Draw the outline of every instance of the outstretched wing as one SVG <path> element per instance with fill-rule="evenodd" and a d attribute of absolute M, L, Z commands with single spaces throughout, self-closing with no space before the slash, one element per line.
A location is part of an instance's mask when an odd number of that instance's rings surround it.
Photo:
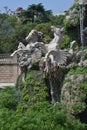
<path fill-rule="evenodd" d="M 66 65 L 67 63 L 67 57 L 68 59 L 67 54 L 69 53 L 63 50 L 58 50 L 56 56 L 55 54 L 54 60 L 58 62 L 58 64 L 62 65 Z"/>
<path fill-rule="evenodd" d="M 68 63 L 69 57 L 72 57 L 70 56 L 72 55 L 67 52 L 63 50 L 59 50 L 61 49 L 55 51 L 55 50 L 50 51 L 47 56 L 47 57 L 51 57 L 49 56 L 52 55 L 55 62 L 56 61 L 58 64 L 63 65 L 67 65 Z"/>

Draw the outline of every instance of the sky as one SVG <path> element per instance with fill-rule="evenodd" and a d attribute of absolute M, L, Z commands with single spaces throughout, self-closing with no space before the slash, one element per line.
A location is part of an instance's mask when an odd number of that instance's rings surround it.
<path fill-rule="evenodd" d="M 1 13 L 5 12 L 4 6 L 5 7 L 6 6 L 10 9 L 12 10 L 10 11 L 15 11 L 17 7 L 23 7 L 23 9 L 27 9 L 28 6 L 34 4 L 42 3 L 42 4 L 46 10 L 52 10 L 53 14 L 56 14 L 61 13 L 68 10 L 73 4 L 74 2 L 74 0 L 0 0 L 0 11 Z"/>

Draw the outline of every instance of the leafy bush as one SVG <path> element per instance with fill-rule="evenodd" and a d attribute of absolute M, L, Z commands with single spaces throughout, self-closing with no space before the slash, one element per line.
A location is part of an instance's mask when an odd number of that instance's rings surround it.
<path fill-rule="evenodd" d="M 25 130 L 23 129 L 30 130 L 86 130 L 86 128 L 85 124 L 81 124 L 79 120 L 75 119 L 74 117 L 70 115 L 61 107 L 62 108 L 58 107 L 61 105 L 59 105 L 55 107 L 47 103 L 45 104 L 41 103 L 43 104 L 37 107 L 39 107 L 39 110 L 36 109 L 32 110 L 34 109 L 29 109 L 23 114 L 24 113 L 19 114 L 18 112 L 15 119 L 19 121 L 18 122 L 16 121 L 13 122 L 11 127 L 10 129 L 14 130 L 19 128 L 21 130 Z"/>
<path fill-rule="evenodd" d="M 49 23 L 40 23 L 42 24 L 37 24 L 35 27 L 36 30 L 43 32 L 44 36 L 44 41 L 45 39 L 46 43 L 49 43 L 51 40 L 53 36 L 53 34 L 51 30 L 51 24 Z"/>
<path fill-rule="evenodd" d="M 83 92 L 85 95 L 87 92 L 87 80 L 85 79 L 84 78 L 83 82 L 78 85 L 78 86 Z M 86 96 L 86 94 L 83 99 L 85 100 Z"/>
<path fill-rule="evenodd" d="M 16 110 L 17 104 L 18 104 L 16 92 L 16 89 L 11 87 L 7 87 L 6 89 L 1 91 L 0 94 L 0 99 L 3 99 L 1 100 L 0 101 L 0 108 L 6 108 Z"/>
<path fill-rule="evenodd" d="M 86 52 L 83 58 L 85 61 L 87 58 L 87 54 Z"/>
<path fill-rule="evenodd" d="M 63 40 L 61 44 L 61 48 L 64 49 L 65 48 L 69 48 L 70 46 L 71 39 L 70 38 L 68 35 L 65 35 Z"/>
<path fill-rule="evenodd" d="M 87 129 L 87 125 L 83 124 L 73 116 L 68 114 L 66 110 L 62 107 L 60 103 L 56 104 L 55 106 L 48 102 L 46 96 L 47 98 L 47 90 L 46 86 L 45 86 L 39 71 L 32 71 L 27 73 L 26 83 L 24 87 L 24 88 L 21 89 L 21 100 L 20 104 L 17 105 L 17 109 L 13 109 L 14 108 L 12 104 L 15 104 L 15 92 L 13 88 L 8 88 L 0 92 L 0 96 L 6 97 L 4 98 L 1 97 L 0 99 L 4 99 L 2 100 L 0 100 L 0 129 L 3 130 L 85 130 Z M 12 110 L 11 108 L 12 107 Z"/>
<path fill-rule="evenodd" d="M 77 113 L 80 113 L 86 110 L 87 109 L 87 105 L 85 101 L 86 101 L 87 95 L 87 79 L 84 79 L 81 83 L 77 85 L 78 90 L 80 93 L 79 97 L 78 97 L 80 101 L 79 103 L 76 103 L 72 106 L 74 111 Z"/>
<path fill-rule="evenodd" d="M 58 15 L 54 16 L 53 17 L 51 21 L 51 24 L 55 26 L 62 27 L 64 26 L 64 23 L 65 15 L 59 15 L 57 16 Z"/>
<path fill-rule="evenodd" d="M 86 74 L 87 73 L 87 69 L 84 67 L 76 67 L 69 70 L 71 71 L 67 72 L 71 75 L 76 74 Z"/>

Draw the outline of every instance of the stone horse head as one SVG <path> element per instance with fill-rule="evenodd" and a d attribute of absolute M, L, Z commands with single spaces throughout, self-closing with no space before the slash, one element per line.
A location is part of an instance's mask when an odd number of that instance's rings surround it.
<path fill-rule="evenodd" d="M 42 42 L 43 41 L 42 37 L 43 33 L 36 30 L 32 30 L 25 39 L 28 43 L 29 44 L 37 42 Z"/>

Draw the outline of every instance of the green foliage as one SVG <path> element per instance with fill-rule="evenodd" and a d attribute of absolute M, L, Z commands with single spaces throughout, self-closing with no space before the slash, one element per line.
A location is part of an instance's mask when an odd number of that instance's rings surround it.
<path fill-rule="evenodd" d="M 69 37 L 71 41 L 74 40 L 79 41 L 79 37 L 78 39 L 80 33 L 79 32 L 79 25 L 78 24 L 76 25 L 71 25 L 73 24 L 69 21 L 65 21 L 64 24 L 64 31 L 67 36 L 68 34 L 68 38 Z"/>
<path fill-rule="evenodd" d="M 83 124 L 73 116 L 68 114 L 67 112 L 59 103 L 55 105 L 55 106 L 48 102 L 47 99 L 47 89 L 44 83 L 44 81 L 39 71 L 32 70 L 27 73 L 26 82 L 23 88 L 21 88 L 21 102 L 15 108 L 17 109 L 14 109 L 13 105 L 11 104 L 15 104 L 15 94 L 16 94 L 13 88 L 8 88 L 0 92 L 0 96 L 2 96 L 0 99 L 4 99 L 2 100 L 0 100 L 0 129 L 3 130 L 85 130 L 87 129 L 87 125 Z M 1 98 L 4 97 L 6 98 Z"/>
<path fill-rule="evenodd" d="M 49 43 L 51 40 L 53 35 L 50 27 L 51 27 L 51 24 L 49 23 L 42 23 L 35 26 L 36 31 L 37 30 L 43 32 L 44 36 L 44 41 L 45 39 L 46 43 Z"/>
<path fill-rule="evenodd" d="M 65 15 L 57 15 L 59 16 L 55 15 L 57 16 L 53 16 L 51 22 L 51 24 L 55 26 L 62 27 L 64 26 L 64 23 Z"/>
<path fill-rule="evenodd" d="M 0 108 L 6 108 L 15 110 L 17 106 L 17 99 L 16 92 L 15 88 L 7 87 L 6 89 L 1 91 L 0 94 L 0 99 L 3 99 L 1 100 L 0 101 Z"/>
<path fill-rule="evenodd" d="M 69 30 L 78 26 L 79 24 L 79 19 L 78 14 L 77 16 L 73 16 L 77 18 L 74 19 L 77 21 L 73 22 L 67 20 L 64 20 L 64 22 L 65 30 Z"/>
<path fill-rule="evenodd" d="M 36 107 L 39 102 L 40 104 L 45 101 L 46 101 L 47 94 L 46 91 L 46 85 L 45 85 L 42 77 L 40 72 L 39 71 L 35 71 L 35 69 L 33 72 L 33 70 L 27 74 L 26 83 L 25 87 L 23 91 L 23 96 L 24 94 L 23 99 L 24 100 L 25 100 L 27 95 L 28 97 L 28 103 L 31 108 L 32 106 L 35 107 L 36 110 L 38 108 Z M 27 87 L 27 92 L 26 90 Z M 31 104 L 33 105 L 30 105 Z"/>
<path fill-rule="evenodd" d="M 78 3 L 77 3 L 73 4 L 73 5 L 70 9 L 70 10 L 75 9 L 79 11 L 80 9 L 80 7 Z"/>
<path fill-rule="evenodd" d="M 70 46 L 71 39 L 70 38 L 68 35 L 65 35 L 63 40 L 61 44 L 61 48 L 64 49 L 65 48 L 69 48 Z"/>
<path fill-rule="evenodd" d="M 16 28 L 19 23 L 18 22 L 17 18 L 14 16 L 10 16 L 5 19 L 9 22 L 8 23 L 13 27 Z"/>
<path fill-rule="evenodd" d="M 12 35 L 6 35 L 1 37 L 0 38 L 0 53 L 8 53 L 13 52 L 13 49 L 14 51 L 17 47 L 19 41 L 17 40 L 19 39 L 15 39 L 17 38 Z"/>
<path fill-rule="evenodd" d="M 79 96 L 80 102 L 81 103 L 77 103 L 72 106 L 73 110 L 77 113 L 80 113 L 87 109 L 87 105 L 86 105 L 85 101 L 87 97 L 87 79 L 84 79 L 81 83 L 77 85 L 78 90 L 81 92 Z"/>
<path fill-rule="evenodd" d="M 78 14 L 79 10 L 79 5 L 78 4 L 74 4 L 69 10 L 66 15 L 69 15 L 69 11 L 72 11 L 73 13 L 73 17 L 72 15 L 73 19 L 72 20 L 68 20 L 64 19 L 64 30 L 65 34 L 69 39 L 70 42 L 74 40 L 76 40 L 78 43 L 80 40 L 79 36 L 80 38 L 80 34 L 79 30 L 80 32 L 79 27 L 79 20 L 80 22 L 79 17 L 79 12 Z M 67 47 L 69 45 L 68 41 L 67 43 Z M 74 18 L 74 22 L 73 20 Z"/>
<path fill-rule="evenodd" d="M 74 100 L 76 101 L 72 103 L 71 106 L 74 111 L 75 114 L 80 113 L 87 109 L 87 105 L 85 101 L 86 101 L 87 95 L 87 79 L 85 75 L 87 74 L 87 68 L 83 67 L 76 67 L 72 69 L 70 69 L 70 72 L 69 70 L 68 75 L 72 75 L 76 76 L 80 75 L 79 76 L 83 75 L 84 80 L 83 78 L 81 82 L 81 79 L 79 83 L 79 80 L 76 87 L 76 84 L 73 82 L 75 81 L 73 81 L 69 79 L 69 81 L 67 78 L 66 82 L 68 83 L 68 82 L 73 85 L 73 87 L 69 86 L 68 88 L 67 86 L 67 91 L 68 91 L 70 95 L 70 99 L 73 100 Z"/>
<path fill-rule="evenodd" d="M 64 21 L 65 29 L 66 30 L 68 30 L 72 25 L 73 24 L 69 21 L 64 20 L 66 21 Z"/>
<path fill-rule="evenodd" d="M 85 53 L 83 59 L 86 60 L 87 58 L 87 53 Z"/>
<path fill-rule="evenodd" d="M 62 27 L 64 26 L 65 33 L 65 37 L 61 45 L 61 49 L 68 48 L 71 41 L 74 40 L 79 41 L 79 34 L 78 36 L 79 30 L 79 24 L 78 20 L 79 20 L 77 13 L 78 9 L 78 5 L 74 5 L 70 10 L 74 9 L 75 7 L 76 12 L 75 19 L 77 19 L 76 22 L 72 23 L 73 22 L 67 21 L 65 19 L 66 15 L 59 15 L 53 16 L 52 11 L 50 10 L 45 10 L 44 6 L 40 3 L 38 4 L 33 4 L 28 6 L 27 10 L 23 11 L 18 17 L 20 18 L 16 18 L 15 16 L 10 16 L 6 14 L 0 14 L 0 52 L 3 53 L 11 53 L 15 50 L 16 50 L 18 45 L 20 41 L 26 44 L 25 38 L 32 29 L 37 29 L 38 31 L 42 31 L 44 35 L 44 39 L 46 43 L 48 43 L 52 40 L 53 36 L 53 32 L 51 32 L 50 26 L 53 25 L 58 27 Z"/>
<path fill-rule="evenodd" d="M 74 111 L 76 114 L 79 113 L 83 112 L 86 108 L 86 104 L 84 103 L 77 103 L 73 105 L 72 106 L 72 107 Z"/>
<path fill-rule="evenodd" d="M 0 34 L 2 35 L 6 35 L 10 34 L 14 32 L 14 28 L 11 24 L 11 23 L 6 20 L 8 19 L 4 20 L 2 24 L 1 25 L 1 30 Z"/>
<path fill-rule="evenodd" d="M 40 22 L 37 22 L 33 23 L 29 21 L 25 22 L 24 21 L 26 20 L 22 21 L 21 22 L 21 17 L 19 20 L 15 17 L 14 16 L 10 16 L 2 14 L 1 17 L 0 24 L 1 22 L 0 29 L 0 53 L 11 53 L 15 50 L 16 50 L 18 45 L 20 41 L 26 44 L 25 38 L 32 29 L 37 29 L 38 31 L 42 31 L 45 35 L 44 34 L 44 39 L 47 43 L 51 40 L 52 34 L 51 30 L 50 29 L 51 24 L 47 23 L 41 23 L 40 25 Z"/>
<path fill-rule="evenodd" d="M 67 73 L 71 75 L 78 74 L 86 74 L 87 73 L 87 69 L 84 67 L 77 67 L 70 69 L 71 70 Z"/>
<path fill-rule="evenodd" d="M 52 11 L 50 10 L 45 10 L 44 6 L 40 3 L 38 4 L 33 4 L 28 6 L 27 10 L 23 11 L 20 16 L 21 20 L 25 22 L 24 23 L 28 22 L 29 21 L 33 23 L 35 22 L 36 23 L 40 23 L 45 22 L 43 23 L 48 22 L 51 20 L 52 15 Z"/>
<path fill-rule="evenodd" d="M 75 22 L 71 21 L 64 20 L 64 22 L 66 30 L 73 27 L 77 27 L 79 24 L 79 18 L 80 20 L 79 13 L 80 7 L 78 3 L 76 4 L 76 3 L 72 5 L 72 6 L 67 13 L 67 15 L 69 15 L 69 11 L 72 11 L 73 13 L 73 17 L 74 21 Z"/>
<path fill-rule="evenodd" d="M 12 124 L 14 121 L 15 112 L 13 110 L 9 110 L 5 108 L 1 108 L 3 109 L 0 108 L 0 128 L 2 130 L 13 130 L 11 129 L 12 125 Z M 10 105 L 10 104 L 9 103 L 9 105 Z"/>
<path fill-rule="evenodd" d="M 86 94 L 87 92 L 87 79 L 84 79 L 83 82 L 78 85 L 78 87 L 82 90 L 84 94 Z M 83 99 L 87 98 L 86 97 L 86 96 L 87 95 L 84 95 Z"/>

